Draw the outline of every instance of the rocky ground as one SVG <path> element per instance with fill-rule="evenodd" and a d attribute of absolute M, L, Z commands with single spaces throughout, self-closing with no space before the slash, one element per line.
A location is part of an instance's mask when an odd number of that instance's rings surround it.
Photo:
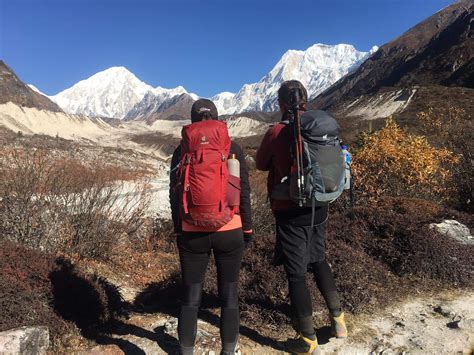
<path fill-rule="evenodd" d="M 329 338 L 329 326 L 322 326 L 317 330 L 322 354 L 472 354 L 474 347 L 474 293 L 450 293 L 427 298 L 417 297 L 410 301 L 384 310 L 373 316 L 365 315 L 354 317 L 347 315 L 350 338 L 344 339 Z M 99 340 L 104 344 L 85 350 L 80 353 L 111 354 L 160 354 L 173 353 L 178 349 L 177 334 L 177 322 L 176 318 L 161 314 L 133 314 L 126 322 L 119 324 L 109 337 Z M 285 354 L 283 341 L 294 334 L 286 332 L 277 338 L 260 335 L 258 329 L 251 330 L 247 327 L 243 327 L 240 343 L 241 354 Z M 198 324 L 198 336 L 196 350 L 198 354 L 217 354 L 219 350 L 219 331 L 216 325 L 200 320 Z M 134 292 L 128 289 L 128 298 Z"/>
<path fill-rule="evenodd" d="M 418 354 L 462 353 L 472 354 L 474 347 L 474 292 L 445 293 L 424 297 L 413 287 L 413 295 L 404 302 L 370 315 L 347 316 L 350 338 L 343 340 L 330 338 L 328 324 L 318 324 L 318 337 L 322 353 L 353 354 L 399 354 L 403 353 Z M 180 131 L 177 122 L 157 122 L 169 135 L 151 133 L 138 124 L 133 130 L 117 128 L 117 134 L 102 134 L 99 142 L 91 140 L 67 139 L 42 135 L 28 136 L 20 132 L 0 135 L 0 142 L 8 149 L 28 144 L 32 148 L 45 148 L 58 158 L 68 156 L 72 150 L 76 159 L 83 162 L 93 161 L 98 157 L 108 164 L 153 174 L 154 178 L 149 181 L 152 197 L 151 210 L 165 217 L 167 194 L 167 172 L 170 149 L 165 147 L 173 137 L 170 133 Z M 127 319 L 117 321 L 92 341 L 82 338 L 67 348 L 67 353 L 91 354 L 154 354 L 175 353 L 178 347 L 176 317 L 162 313 L 136 313 L 132 311 Z M 240 351 L 244 354 L 257 354 L 284 353 L 284 340 L 295 335 L 286 325 L 283 329 L 256 324 L 241 324 Z M 198 324 L 197 354 L 214 354 L 219 352 L 218 318 L 208 316 Z M 124 281 L 130 278 L 139 278 L 148 263 L 137 264 L 132 259 L 134 274 L 128 270 L 120 278 L 116 269 L 99 273 L 109 281 L 119 285 L 123 298 L 131 304 L 140 290 L 130 287 L 131 283 Z M 455 227 L 465 234 L 461 238 L 450 236 L 465 244 L 472 244 L 472 238 L 468 227 L 466 232 L 451 220 L 444 220 L 445 215 L 429 227 L 438 229 L 442 235 L 447 226 Z M 177 268 L 177 260 L 164 259 L 150 272 L 156 282 L 158 270 Z M 134 181 L 125 181 L 123 195 L 133 193 L 137 186 Z M 235 131 L 239 134 L 239 126 L 258 130 L 251 120 L 240 120 L 240 125 L 236 125 Z M 242 138 L 243 147 L 254 146 L 253 137 Z M 399 217 L 403 222 L 407 219 L 402 212 L 395 212 L 389 218 Z M 385 222 L 380 224 L 381 234 L 386 227 Z M 454 264 L 455 258 L 450 256 L 449 263 Z M 371 298 L 374 294 L 368 289 L 367 293 Z M 385 296 L 386 285 L 382 289 Z M 91 273 L 98 271 L 92 268 Z M 275 283 L 269 285 L 274 288 Z"/>

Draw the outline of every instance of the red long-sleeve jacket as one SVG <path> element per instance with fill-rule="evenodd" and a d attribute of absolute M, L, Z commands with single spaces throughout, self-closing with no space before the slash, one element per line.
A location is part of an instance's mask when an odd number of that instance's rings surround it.
<path fill-rule="evenodd" d="M 297 216 L 307 215 L 308 223 L 311 224 L 311 208 L 300 208 L 297 204 L 290 200 L 275 200 L 271 199 L 271 194 L 274 186 L 280 183 L 283 178 L 290 175 L 291 165 L 292 165 L 291 148 L 293 137 L 292 127 L 282 122 L 280 122 L 270 127 L 266 133 L 257 152 L 256 159 L 256 166 L 258 170 L 269 171 L 267 183 L 268 192 L 272 209 L 276 215 Z M 316 223 L 323 221 L 327 217 L 328 207 L 325 206 L 321 207 L 316 207 L 315 214 L 315 219 Z M 282 120 L 287 119 L 284 115 Z"/>
<path fill-rule="evenodd" d="M 281 182 L 282 178 L 289 175 L 292 163 L 290 152 L 292 140 L 292 132 L 289 126 L 281 122 L 269 128 L 265 135 L 257 152 L 256 159 L 256 166 L 258 170 L 269 171 L 267 183 L 268 193 L 271 197 L 272 188 L 277 184 Z M 281 210 L 286 210 L 298 206 L 290 200 L 273 200 L 270 198 L 272 208 L 274 211 Z"/>

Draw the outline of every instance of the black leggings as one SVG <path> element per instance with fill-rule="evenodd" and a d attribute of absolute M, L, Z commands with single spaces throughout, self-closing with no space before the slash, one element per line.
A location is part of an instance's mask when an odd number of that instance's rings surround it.
<path fill-rule="evenodd" d="M 293 317 L 302 320 L 310 320 L 298 325 L 304 329 L 299 329 L 306 337 L 314 333 L 313 325 L 311 321 L 312 307 L 311 297 L 306 283 L 305 274 L 287 274 L 289 285 L 289 292 Z M 309 267 L 313 274 L 317 285 L 326 303 L 328 309 L 334 316 L 338 316 L 341 312 L 341 307 L 340 300 L 331 268 L 325 258 L 324 260 L 310 264 Z"/>
<path fill-rule="evenodd" d="M 178 237 L 178 243 L 183 285 L 183 292 L 182 303 L 178 325 L 178 333 L 181 346 L 190 347 L 194 346 L 197 329 L 197 316 L 201 301 L 203 282 L 212 249 L 214 255 L 217 271 L 218 290 L 221 309 L 220 332 L 223 349 L 236 343 L 239 330 L 240 319 L 238 301 L 238 287 L 239 275 L 244 244 L 242 228 L 229 231 L 219 232 L 184 232 L 182 236 Z"/>

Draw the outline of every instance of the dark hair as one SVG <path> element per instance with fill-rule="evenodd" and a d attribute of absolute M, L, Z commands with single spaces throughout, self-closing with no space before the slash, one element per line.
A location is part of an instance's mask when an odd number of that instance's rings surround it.
<path fill-rule="evenodd" d="M 288 109 L 293 107 L 297 105 L 301 108 L 305 108 L 308 98 L 307 90 L 302 83 L 296 80 L 290 80 L 282 83 L 278 91 L 278 102 L 284 105 Z M 298 93 L 298 102 L 293 102 L 295 97 L 295 93 Z"/>

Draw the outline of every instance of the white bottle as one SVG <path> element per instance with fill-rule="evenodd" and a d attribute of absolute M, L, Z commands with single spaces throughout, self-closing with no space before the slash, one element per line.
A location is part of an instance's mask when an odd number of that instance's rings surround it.
<path fill-rule="evenodd" d="M 230 158 L 229 158 L 227 162 L 228 166 L 229 175 L 231 175 L 240 179 L 240 163 L 238 159 L 236 159 L 236 155 L 234 154 L 232 154 Z"/>

